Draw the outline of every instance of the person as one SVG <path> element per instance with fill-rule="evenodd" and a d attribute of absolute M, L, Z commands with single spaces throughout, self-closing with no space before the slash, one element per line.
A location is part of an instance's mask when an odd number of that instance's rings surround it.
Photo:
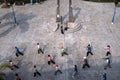
<path fill-rule="evenodd" d="M 23 53 L 19 51 L 19 48 L 15 46 L 16 54 L 17 58 L 19 55 L 19 54 L 23 56 Z"/>
<path fill-rule="evenodd" d="M 106 51 L 107 49 L 106 56 L 111 55 L 110 49 L 110 45 L 107 45 Z"/>
<path fill-rule="evenodd" d="M 61 34 L 64 34 L 63 26 L 61 26 Z"/>
<path fill-rule="evenodd" d="M 75 75 L 79 73 L 78 72 L 77 65 L 74 65 L 74 71 L 72 75 L 73 79 Z"/>
<path fill-rule="evenodd" d="M 36 65 L 34 65 L 34 69 L 35 69 L 34 73 L 34 77 L 38 76 L 37 75 L 41 76 L 41 73 L 36 69 Z"/>
<path fill-rule="evenodd" d="M 103 58 L 105 59 L 107 63 L 104 68 L 106 71 L 107 67 L 111 68 L 111 64 L 110 57 L 106 57 L 108 58 Z"/>
<path fill-rule="evenodd" d="M 21 80 L 21 79 L 18 74 L 17 72 L 15 75 L 16 76 L 16 80 Z"/>
<path fill-rule="evenodd" d="M 56 63 L 52 60 L 50 55 L 48 55 L 48 65 L 52 64 L 51 63 L 55 64 Z"/>
<path fill-rule="evenodd" d="M 65 55 L 63 54 L 68 55 L 67 51 L 65 50 L 67 49 L 62 46 L 62 47 L 61 51 L 62 49 L 61 56 L 63 56 Z"/>
<path fill-rule="evenodd" d="M 11 71 L 12 69 L 13 71 L 14 67 L 18 69 L 20 68 L 18 66 L 14 64 L 12 60 L 9 60 L 9 63 L 11 67 Z"/>
<path fill-rule="evenodd" d="M 55 32 L 59 29 L 60 25 L 58 22 L 57 26 L 57 30 L 56 28 Z"/>
<path fill-rule="evenodd" d="M 92 46 L 89 44 L 88 43 L 87 50 L 87 55 L 86 56 L 90 55 L 89 54 L 93 55 L 92 50 Z"/>
<path fill-rule="evenodd" d="M 40 51 L 43 55 L 44 53 L 42 49 L 41 50 L 39 43 L 37 43 L 38 50 L 38 54 L 40 54 Z"/>
<path fill-rule="evenodd" d="M 104 73 L 101 75 L 101 79 L 99 80 L 107 80 L 106 73 Z"/>
<path fill-rule="evenodd" d="M 55 68 L 56 70 L 54 74 L 57 75 L 58 72 L 62 74 L 62 71 L 60 70 L 58 65 L 56 64 L 55 63 Z"/>
<path fill-rule="evenodd" d="M 90 65 L 88 63 L 87 57 L 83 57 L 83 67 L 82 65 L 83 70 L 86 66 L 89 68 L 90 68 Z"/>

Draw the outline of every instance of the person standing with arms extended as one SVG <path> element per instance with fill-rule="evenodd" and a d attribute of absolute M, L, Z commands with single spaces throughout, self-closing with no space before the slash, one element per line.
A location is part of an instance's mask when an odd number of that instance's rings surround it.
<path fill-rule="evenodd" d="M 87 49 L 87 55 L 85 56 L 89 56 L 89 54 L 93 55 L 92 50 L 93 49 L 92 45 L 88 44 Z"/>
<path fill-rule="evenodd" d="M 42 51 L 42 47 L 41 49 L 39 43 L 37 43 L 38 50 L 38 54 L 42 53 L 43 54 L 44 54 L 43 49 Z"/>
<path fill-rule="evenodd" d="M 83 70 L 86 66 L 89 68 L 90 68 L 90 64 L 89 66 L 87 57 L 83 57 L 83 67 L 82 65 Z"/>
<path fill-rule="evenodd" d="M 54 74 L 57 75 L 58 72 L 62 74 L 62 71 L 60 70 L 58 65 L 56 64 L 55 63 L 55 68 L 56 70 Z"/>
<path fill-rule="evenodd" d="M 21 52 L 20 52 L 19 48 L 15 46 L 16 54 L 17 58 L 19 55 L 19 54 L 23 56 L 24 54 Z"/>

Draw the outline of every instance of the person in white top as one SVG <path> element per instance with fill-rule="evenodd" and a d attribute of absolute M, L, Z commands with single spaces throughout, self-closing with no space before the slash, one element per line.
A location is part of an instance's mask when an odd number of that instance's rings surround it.
<path fill-rule="evenodd" d="M 63 56 L 65 55 L 63 54 L 68 55 L 67 51 L 65 50 L 67 49 L 62 46 L 62 47 L 61 51 L 62 49 L 61 56 Z"/>
<path fill-rule="evenodd" d="M 111 63 L 110 56 L 105 58 L 103 59 L 105 59 L 107 63 L 104 68 L 106 71 L 107 67 L 111 68 Z"/>
<path fill-rule="evenodd" d="M 37 43 L 38 50 L 38 54 L 42 53 L 43 54 L 44 54 L 43 49 L 42 51 L 42 47 L 41 49 L 39 43 Z"/>
<path fill-rule="evenodd" d="M 12 71 L 14 68 L 14 67 L 18 69 L 20 68 L 15 64 L 14 64 L 12 60 L 9 60 L 9 63 Z"/>

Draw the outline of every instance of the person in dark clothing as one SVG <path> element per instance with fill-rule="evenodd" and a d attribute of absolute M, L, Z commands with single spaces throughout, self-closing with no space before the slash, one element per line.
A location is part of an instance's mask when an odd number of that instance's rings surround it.
<path fill-rule="evenodd" d="M 101 80 L 107 80 L 106 73 L 103 73 L 101 76 Z"/>
<path fill-rule="evenodd" d="M 38 76 L 37 75 L 41 76 L 41 73 L 36 69 L 36 65 L 34 65 L 34 71 L 35 69 L 34 73 L 34 77 Z"/>
<path fill-rule="evenodd" d="M 55 64 L 56 63 L 52 60 L 50 55 L 48 55 L 48 65 L 52 64 L 51 63 Z"/>
<path fill-rule="evenodd" d="M 39 43 L 37 43 L 38 50 L 38 54 L 42 53 L 43 54 L 44 54 L 43 49 L 42 51 L 42 47 L 41 49 Z"/>
<path fill-rule="evenodd" d="M 78 72 L 77 65 L 74 65 L 74 71 L 72 77 L 74 77 L 77 73 L 78 75 Z"/>
<path fill-rule="evenodd" d="M 65 26 L 64 31 L 66 31 L 70 28 L 68 27 L 66 27 Z"/>
<path fill-rule="evenodd" d="M 62 72 L 59 68 L 57 64 L 55 64 L 55 68 L 56 70 L 54 74 L 57 75 L 58 72 L 62 74 Z"/>
<path fill-rule="evenodd" d="M 9 63 L 11 67 L 11 71 L 12 69 L 13 71 L 14 67 L 18 69 L 20 68 L 18 66 L 14 64 L 12 60 L 9 60 Z"/>
<path fill-rule="evenodd" d="M 14 75 L 16 76 L 16 80 L 21 80 L 21 79 L 17 73 Z"/>
<path fill-rule="evenodd" d="M 21 52 L 20 52 L 18 47 L 15 47 L 16 53 L 17 58 L 19 55 L 19 54 L 23 56 L 24 54 Z"/>
<path fill-rule="evenodd" d="M 56 28 L 55 32 L 59 29 L 60 25 L 58 22 L 57 26 L 57 30 Z"/>
<path fill-rule="evenodd" d="M 90 65 L 88 63 L 87 57 L 83 57 L 83 67 L 82 65 L 83 70 L 86 66 L 89 68 L 90 68 Z"/>
<path fill-rule="evenodd" d="M 61 28 L 61 34 L 64 34 L 64 30 L 62 25 Z"/>
<path fill-rule="evenodd" d="M 92 50 L 92 46 L 89 44 L 88 43 L 87 50 L 87 55 L 86 56 L 90 55 L 89 54 L 93 55 Z"/>

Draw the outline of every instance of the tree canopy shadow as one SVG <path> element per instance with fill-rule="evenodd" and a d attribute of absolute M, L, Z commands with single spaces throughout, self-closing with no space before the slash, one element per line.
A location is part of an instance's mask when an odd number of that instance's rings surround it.
<path fill-rule="evenodd" d="M 12 13 L 8 13 L 4 15 L 0 18 L 1 20 L 6 19 L 10 20 L 10 21 L 2 24 L 0 24 L 0 28 L 2 28 L 10 26 L 10 27 L 5 30 L 4 32 L 0 33 L 0 38 L 5 36 L 15 29 L 17 27 L 19 27 L 21 31 L 21 33 L 26 33 L 24 32 L 28 31 L 29 27 L 29 23 L 26 21 L 31 19 L 36 16 L 32 14 L 22 14 L 22 13 L 17 15 L 16 18 L 17 16 L 17 21 L 18 25 L 14 25 L 14 22 L 11 21 L 13 18 Z"/>

